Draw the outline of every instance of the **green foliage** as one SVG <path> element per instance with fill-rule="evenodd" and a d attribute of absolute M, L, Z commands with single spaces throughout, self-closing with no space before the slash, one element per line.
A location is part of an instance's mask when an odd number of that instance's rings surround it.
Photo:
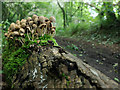
<path fill-rule="evenodd" d="M 118 78 L 114 78 L 115 81 L 120 82 L 120 80 Z"/>
<path fill-rule="evenodd" d="M 78 47 L 76 45 L 72 44 L 70 45 L 72 46 L 68 45 L 67 44 L 67 48 L 78 51 Z"/>
<path fill-rule="evenodd" d="M 54 46 L 58 46 L 58 45 L 55 39 L 52 37 L 48 35 L 44 35 L 43 37 L 39 37 L 39 40 L 41 40 L 39 44 L 42 46 L 43 45 L 44 45 L 48 44 L 48 40 L 49 40 L 53 41 L 54 45 Z"/>
<path fill-rule="evenodd" d="M 18 69 L 24 64 L 29 55 L 28 51 L 24 48 L 22 47 L 15 47 L 14 45 L 14 41 L 10 41 L 12 40 L 8 41 L 7 42 L 7 43 L 4 48 L 3 51 L 2 55 L 3 63 L 2 61 L 3 65 L 3 72 L 5 73 L 7 78 L 6 79 L 8 83 L 11 83 L 11 80 L 14 74 L 17 73 Z"/>
<path fill-rule="evenodd" d="M 63 73 L 62 72 L 62 77 L 66 77 L 65 78 L 67 82 L 67 86 L 68 88 L 71 82 L 68 78 L 68 76 Z"/>
<path fill-rule="evenodd" d="M 16 47 L 17 43 L 16 44 L 15 39 L 12 40 L 10 39 L 6 41 L 5 38 L 3 42 L 5 42 L 7 43 L 4 43 L 3 50 L 2 58 L 3 60 L 3 71 L 5 74 L 7 78 L 6 79 L 8 83 L 9 81 L 9 85 L 10 84 L 14 74 L 16 74 L 18 71 L 23 65 L 26 61 L 30 54 L 31 54 L 29 50 L 30 46 L 31 45 L 36 43 L 37 45 L 42 46 L 49 44 L 48 41 L 49 40 L 53 41 L 54 45 L 54 46 L 58 46 L 58 45 L 55 39 L 52 37 L 48 35 L 44 35 L 43 37 L 38 37 L 40 38 L 36 39 L 33 41 L 28 40 L 27 36 L 26 38 L 25 36 L 25 41 L 24 45 L 18 47 L 17 45 Z M 38 44 L 38 40 L 40 41 Z M 19 37 L 18 39 L 20 39 Z"/>

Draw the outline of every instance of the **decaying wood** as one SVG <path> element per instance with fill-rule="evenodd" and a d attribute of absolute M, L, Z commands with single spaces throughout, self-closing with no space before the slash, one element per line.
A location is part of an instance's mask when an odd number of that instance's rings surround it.
<path fill-rule="evenodd" d="M 21 89 L 25 88 L 29 89 L 29 88 L 33 89 L 46 88 L 93 88 L 96 90 L 99 88 L 112 88 L 116 90 L 118 90 L 118 84 L 102 73 L 85 63 L 80 59 L 79 59 L 71 54 L 60 47 L 51 47 L 46 46 L 42 47 L 34 48 L 36 49 L 32 51 L 31 50 L 32 54 L 28 59 L 22 68 L 20 68 L 19 73 L 18 73 L 15 75 L 12 83 L 13 83 L 14 88 L 21 88 Z"/>

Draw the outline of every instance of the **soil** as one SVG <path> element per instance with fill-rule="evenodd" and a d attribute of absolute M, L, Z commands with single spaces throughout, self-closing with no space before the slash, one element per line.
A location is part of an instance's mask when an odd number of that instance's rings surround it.
<path fill-rule="evenodd" d="M 72 39 L 74 38 L 60 37 L 56 36 L 55 38 L 58 44 L 64 48 L 68 51 L 71 52 L 71 53 L 79 58 L 84 62 L 97 69 L 118 83 L 120 83 L 120 82 L 115 80 L 115 78 L 119 79 L 120 81 L 120 79 L 119 75 L 120 76 L 118 72 L 120 71 L 120 66 L 118 65 L 116 66 L 114 65 L 120 63 L 120 46 L 116 44 L 117 45 L 110 45 L 112 46 L 108 45 L 98 44 L 94 42 L 87 42 L 87 41 Z"/>

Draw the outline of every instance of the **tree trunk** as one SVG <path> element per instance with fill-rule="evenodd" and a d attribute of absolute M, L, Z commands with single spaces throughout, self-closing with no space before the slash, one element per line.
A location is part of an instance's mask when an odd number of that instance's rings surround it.
<path fill-rule="evenodd" d="M 44 46 L 46 47 L 40 47 L 36 50 L 33 50 L 32 54 L 22 68 L 20 68 L 18 73 L 14 76 L 12 83 L 14 88 L 18 88 L 22 89 L 25 88 L 29 89 L 50 88 L 94 88 L 95 90 L 99 88 L 112 88 L 116 89 L 118 88 L 118 84 L 114 81 L 109 78 L 99 71 L 95 69 L 87 64 L 86 64 L 80 59 L 79 59 L 71 54 L 60 47 L 48 47 Z"/>
<path fill-rule="evenodd" d="M 108 22 L 112 23 L 116 20 L 116 16 L 114 11 L 113 10 L 113 3 L 111 2 L 105 2 L 103 3 L 106 11 L 106 17 Z"/>
<path fill-rule="evenodd" d="M 57 0 L 58 5 L 62 11 L 63 15 L 63 19 L 64 23 L 63 24 L 65 29 L 66 25 L 66 14 L 64 8 L 63 9 L 58 1 Z"/>

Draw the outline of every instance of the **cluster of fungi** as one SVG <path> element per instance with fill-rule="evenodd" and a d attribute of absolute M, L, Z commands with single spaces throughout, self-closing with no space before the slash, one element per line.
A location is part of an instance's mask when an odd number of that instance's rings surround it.
<path fill-rule="evenodd" d="M 33 15 L 31 19 L 31 17 L 29 17 L 26 19 L 22 19 L 21 21 L 17 20 L 16 23 L 11 23 L 10 28 L 9 26 L 8 31 L 9 32 L 5 33 L 5 35 L 7 38 L 8 39 L 14 39 L 19 40 L 18 39 L 19 36 L 21 39 L 19 39 L 20 42 L 23 43 L 24 43 L 24 39 L 26 35 L 30 41 L 34 41 L 35 39 L 39 39 L 40 36 L 45 36 L 43 35 L 47 34 L 53 37 L 55 35 L 55 31 L 56 27 L 52 25 L 54 24 L 52 23 L 56 23 L 54 22 L 56 21 L 54 16 L 51 16 L 49 19 L 43 16 L 41 16 Z"/>

